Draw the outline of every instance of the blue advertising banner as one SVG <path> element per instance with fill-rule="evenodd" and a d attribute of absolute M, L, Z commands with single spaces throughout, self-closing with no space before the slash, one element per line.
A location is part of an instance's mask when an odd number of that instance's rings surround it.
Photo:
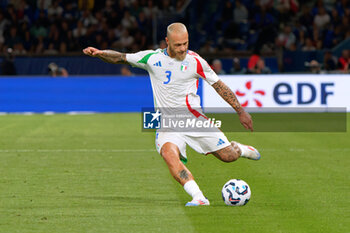
<path fill-rule="evenodd" d="M 0 112 L 6 113 L 23 112 L 32 112 L 36 113 L 51 112 L 63 113 L 76 111 L 81 112 L 140 112 L 142 107 L 153 107 L 153 98 L 150 80 L 147 76 L 128 77 L 114 76 L 78 76 L 66 78 L 38 77 L 16 77 L 4 77 L 0 78 Z"/>

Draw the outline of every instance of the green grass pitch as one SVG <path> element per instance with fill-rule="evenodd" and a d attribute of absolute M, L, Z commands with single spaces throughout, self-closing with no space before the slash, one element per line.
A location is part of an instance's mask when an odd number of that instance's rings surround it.
<path fill-rule="evenodd" d="M 253 145 L 259 149 L 263 157 L 259 162 L 241 159 L 233 163 L 224 163 L 211 156 L 203 156 L 189 149 L 188 154 L 189 162 L 187 166 L 191 170 L 202 190 L 211 202 L 211 206 L 198 208 L 184 206 L 190 199 L 181 186 L 176 183 L 170 175 L 165 163 L 155 150 L 154 141 L 154 133 L 142 133 L 140 127 L 140 114 L 129 114 L 61 115 L 10 115 L 0 116 L 0 232 L 9 233 L 22 232 L 44 233 L 67 232 L 208 232 L 333 232 L 349 232 L 350 226 L 350 133 L 255 133 L 243 132 L 226 134 L 229 139 Z M 232 178 L 242 178 L 249 184 L 252 190 L 252 198 L 245 207 L 227 207 L 221 199 L 221 189 L 224 183 Z"/>

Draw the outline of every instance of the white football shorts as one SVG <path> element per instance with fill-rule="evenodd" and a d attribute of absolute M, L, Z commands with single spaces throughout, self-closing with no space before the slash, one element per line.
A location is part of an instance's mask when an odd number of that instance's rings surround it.
<path fill-rule="evenodd" d="M 162 147 L 165 143 L 170 142 L 178 146 L 180 152 L 182 157 L 184 157 L 187 161 L 186 149 L 186 145 L 188 145 L 192 148 L 199 153 L 204 154 L 209 154 L 216 151 L 226 147 L 230 145 L 230 143 L 224 133 L 220 131 L 216 132 L 157 132 L 155 142 L 158 153 L 160 153 Z"/>

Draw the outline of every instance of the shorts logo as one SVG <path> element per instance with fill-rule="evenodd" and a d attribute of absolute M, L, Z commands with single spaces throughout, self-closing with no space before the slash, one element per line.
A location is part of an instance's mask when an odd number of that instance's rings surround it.
<path fill-rule="evenodd" d="M 143 112 L 143 128 L 146 129 L 159 129 L 161 126 L 161 114 L 158 109 L 156 112 Z"/>
<path fill-rule="evenodd" d="M 217 144 L 217 146 L 219 146 L 223 144 L 226 144 L 224 143 L 226 142 L 221 139 L 220 138 Z"/>

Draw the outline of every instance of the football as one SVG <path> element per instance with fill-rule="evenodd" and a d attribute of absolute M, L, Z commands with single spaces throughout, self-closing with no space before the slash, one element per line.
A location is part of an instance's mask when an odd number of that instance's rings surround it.
<path fill-rule="evenodd" d="M 225 184 L 222 189 L 222 197 L 226 205 L 233 206 L 242 206 L 247 204 L 250 199 L 251 195 L 251 191 L 249 186 L 245 181 L 238 179 L 232 179 L 225 183 Z"/>

